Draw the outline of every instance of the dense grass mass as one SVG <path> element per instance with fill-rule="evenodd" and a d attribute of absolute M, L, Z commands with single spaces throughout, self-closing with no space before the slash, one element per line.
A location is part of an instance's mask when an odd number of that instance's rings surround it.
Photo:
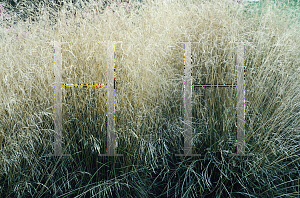
<path fill-rule="evenodd" d="M 98 4 L 79 2 L 73 4 L 66 2 L 58 9 L 40 4 L 38 13 L 29 7 L 22 11 L 30 13 L 28 18 L 21 18 L 12 11 L 7 12 L 12 18 L 1 20 L 0 71 L 0 197 L 193 197 L 299 197 L 300 170 L 299 158 L 300 132 L 300 104 L 300 44 L 299 5 L 296 1 L 287 3 L 268 0 L 259 2 L 245 2 L 241 4 L 223 0 L 203 1 L 138 1 L 120 4 L 112 3 L 109 8 Z M 199 157 L 175 157 L 175 154 L 183 153 L 183 138 L 184 106 L 183 101 L 184 45 L 175 41 L 200 41 L 192 45 L 192 68 L 193 84 L 236 84 L 235 57 L 235 45 L 229 41 L 249 41 L 245 46 L 246 118 L 245 133 L 246 153 L 254 153 L 253 157 L 228 157 L 229 153 L 235 153 L 236 125 L 236 88 L 193 88 L 193 110 L 194 152 L 203 155 Z M 97 84 L 106 83 L 106 46 L 97 41 L 124 41 L 115 45 L 115 63 L 116 85 L 115 93 L 117 152 L 124 157 L 99 157 L 106 151 L 106 88 L 63 88 L 63 149 L 72 156 L 59 158 L 44 156 L 53 152 L 54 112 L 54 79 L 53 46 L 45 41 L 69 41 L 62 48 L 62 82 L 68 84 Z"/>

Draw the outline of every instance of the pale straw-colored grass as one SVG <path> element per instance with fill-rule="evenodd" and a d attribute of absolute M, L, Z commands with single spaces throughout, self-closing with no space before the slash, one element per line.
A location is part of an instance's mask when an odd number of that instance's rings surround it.
<path fill-rule="evenodd" d="M 276 197 L 299 196 L 299 148 L 300 48 L 298 7 L 283 9 L 283 4 L 267 1 L 243 5 L 228 1 L 174 1 L 130 2 L 131 10 L 116 4 L 102 10 L 99 4 L 76 5 L 68 4 L 56 11 L 47 7 L 40 7 L 34 22 L 22 21 L 13 13 L 9 13 L 11 26 L 16 30 L 8 33 L 6 27 L 1 26 L 0 65 L 0 146 L 0 197 L 168 197 Z M 193 90 L 193 128 L 197 153 L 203 154 L 198 158 L 187 159 L 173 156 L 183 151 L 183 103 L 184 47 L 174 41 L 201 41 L 192 45 L 193 84 L 232 84 L 235 80 L 235 46 L 228 41 L 254 41 L 245 46 L 246 118 L 246 153 L 253 153 L 254 157 L 227 157 L 228 153 L 235 152 L 235 99 L 236 93 L 234 88 L 198 88 Z M 117 150 L 125 156 L 113 158 L 97 156 L 105 151 L 105 134 L 106 94 L 104 88 L 63 88 L 63 148 L 73 156 L 60 159 L 42 157 L 53 152 L 53 92 L 54 80 L 53 47 L 44 41 L 72 41 L 62 47 L 62 79 L 65 84 L 106 83 L 106 47 L 97 41 L 124 41 L 115 47 L 116 82 L 116 133 L 118 145 Z M 27 7 L 24 12 L 33 11 L 32 7 Z"/>

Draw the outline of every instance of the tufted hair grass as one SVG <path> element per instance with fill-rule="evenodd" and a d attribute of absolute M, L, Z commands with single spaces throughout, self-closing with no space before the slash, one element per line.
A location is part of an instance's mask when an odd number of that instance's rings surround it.
<path fill-rule="evenodd" d="M 282 2 L 268 0 L 262 2 L 238 4 L 231 1 L 216 0 L 210 1 L 174 1 L 131 1 L 121 4 L 116 3 L 106 4 L 78 2 L 74 4 L 66 2 L 59 8 L 38 4 L 39 11 L 33 10 L 34 6 L 16 5 L 25 13 L 29 13 L 27 18 L 21 18 L 14 12 L 9 12 L 11 18 L 2 22 L 1 30 L 0 95 L 0 197 L 194 197 L 299 197 L 299 182 L 300 174 L 299 155 L 300 135 L 299 130 L 300 68 L 299 7 L 296 2 L 286 5 Z M 106 83 L 106 47 L 97 41 L 124 41 L 115 47 L 116 88 L 115 92 L 117 152 L 124 157 L 98 157 L 105 152 L 105 135 L 106 93 L 104 88 L 63 88 L 63 147 L 72 157 L 52 158 L 43 157 L 52 152 L 54 126 L 53 101 L 53 47 L 44 41 L 71 41 L 62 47 L 62 81 L 67 84 L 97 84 Z M 245 140 L 247 153 L 253 153 L 254 157 L 227 157 L 229 153 L 235 152 L 236 92 L 234 88 L 193 88 L 193 124 L 195 151 L 203 156 L 186 158 L 173 156 L 183 152 L 183 104 L 184 46 L 174 41 L 201 41 L 192 45 L 193 84 L 235 84 L 235 45 L 229 41 L 253 41 L 245 46 L 246 121 Z"/>

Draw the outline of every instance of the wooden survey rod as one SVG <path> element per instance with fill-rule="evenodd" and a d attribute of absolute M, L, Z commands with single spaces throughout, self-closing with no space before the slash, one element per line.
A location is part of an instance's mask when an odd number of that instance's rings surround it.
<path fill-rule="evenodd" d="M 193 142 L 192 125 L 192 112 L 191 103 L 192 91 L 192 87 L 191 60 L 191 42 L 187 41 L 179 41 L 179 43 L 184 43 L 185 54 L 184 55 L 185 60 L 184 61 L 185 66 L 184 67 L 184 119 L 184 154 L 175 154 L 175 156 L 200 156 L 200 154 L 193 154 L 192 151 Z"/>
<path fill-rule="evenodd" d="M 46 155 L 47 156 L 72 156 L 69 154 L 63 154 L 62 147 L 62 83 L 61 85 L 62 77 L 62 44 L 67 43 L 69 42 L 45 42 L 48 43 L 53 43 L 55 51 L 54 56 L 54 80 L 55 78 L 54 87 L 54 152 L 55 153 Z"/>
<path fill-rule="evenodd" d="M 114 54 L 115 42 L 119 43 L 123 41 L 106 41 L 107 43 L 107 147 L 106 154 L 100 154 L 100 156 L 124 156 L 121 154 L 116 154 L 115 149 L 116 145 L 115 134 L 115 105 L 114 101 L 115 87 L 114 88 L 115 82 L 115 73 L 114 58 Z"/>
<path fill-rule="evenodd" d="M 244 57 L 245 49 L 244 42 L 234 42 L 237 43 L 236 61 L 237 81 L 237 135 L 236 133 L 237 138 L 236 142 L 237 148 L 237 153 L 235 154 L 229 154 L 229 156 L 253 156 L 253 154 L 245 154 L 245 83 L 244 72 L 245 74 L 244 67 Z"/>

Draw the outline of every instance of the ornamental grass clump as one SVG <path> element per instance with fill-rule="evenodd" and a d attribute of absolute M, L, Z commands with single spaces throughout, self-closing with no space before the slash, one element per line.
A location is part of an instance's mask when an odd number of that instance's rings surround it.
<path fill-rule="evenodd" d="M 26 7 L 18 6 L 28 13 L 24 19 L 8 11 L 14 32 L 7 32 L 7 28 L 1 25 L 0 100 L 0 193 L 1 197 L 274 197 L 299 196 L 299 180 L 300 176 L 299 153 L 300 135 L 299 130 L 300 68 L 299 8 L 296 3 L 287 7 L 282 3 L 269 1 L 239 4 L 229 1 L 133 1 L 128 3 L 90 4 L 80 1 L 75 4 L 66 1 L 62 7 L 36 4 Z M 194 153 L 202 154 L 198 157 L 178 157 L 174 155 L 183 153 L 184 111 L 184 44 L 177 41 L 200 41 L 192 44 L 192 83 L 196 85 L 236 84 L 236 45 L 232 41 L 245 41 L 245 152 L 255 154 L 248 157 L 229 157 L 228 154 L 236 152 L 236 87 L 193 87 L 192 104 Z M 54 120 L 54 46 L 47 42 L 56 41 L 69 42 L 62 45 L 62 84 L 106 84 L 107 66 L 106 44 L 97 41 L 123 41 L 115 45 L 115 121 L 116 151 L 124 157 L 110 157 L 98 156 L 106 152 L 106 127 L 107 93 L 105 87 L 62 87 L 63 152 L 71 157 L 45 157 L 53 152 Z M 37 11 L 33 5 L 38 5 Z"/>

